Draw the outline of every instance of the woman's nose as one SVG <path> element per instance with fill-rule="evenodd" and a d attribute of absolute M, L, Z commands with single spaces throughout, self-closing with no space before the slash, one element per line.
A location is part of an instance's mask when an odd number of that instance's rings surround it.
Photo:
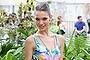
<path fill-rule="evenodd" d="M 39 24 L 43 24 L 43 22 L 44 21 L 40 20 Z"/>

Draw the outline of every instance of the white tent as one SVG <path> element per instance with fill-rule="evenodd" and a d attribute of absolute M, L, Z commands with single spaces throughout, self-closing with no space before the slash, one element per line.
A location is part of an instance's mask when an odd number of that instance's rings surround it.
<path fill-rule="evenodd" d="M 37 1 L 41 2 L 48 1 L 55 2 L 59 2 L 72 3 L 90 3 L 90 0 L 37 0 Z M 0 0 L 0 5 L 19 5 L 22 1 L 22 3 L 26 3 L 27 0 Z"/>
<path fill-rule="evenodd" d="M 49 1 L 56 2 L 60 2 L 71 3 L 90 3 L 90 0 L 36 0 L 40 2 Z"/>
<path fill-rule="evenodd" d="M 19 5 L 21 2 L 24 3 L 27 1 L 25 0 L 0 0 L 0 5 Z"/>

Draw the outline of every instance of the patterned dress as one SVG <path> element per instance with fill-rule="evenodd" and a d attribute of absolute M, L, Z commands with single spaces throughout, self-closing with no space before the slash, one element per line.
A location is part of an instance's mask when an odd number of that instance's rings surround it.
<path fill-rule="evenodd" d="M 60 46 L 57 35 L 56 38 L 56 46 L 52 51 L 50 54 L 49 49 L 41 45 L 35 36 L 33 36 L 36 44 L 36 48 L 33 53 L 32 60 L 58 60 L 58 58 L 60 55 Z"/>

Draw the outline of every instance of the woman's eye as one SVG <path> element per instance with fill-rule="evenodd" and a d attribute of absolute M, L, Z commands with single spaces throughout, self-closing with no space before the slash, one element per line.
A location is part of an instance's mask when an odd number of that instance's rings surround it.
<path fill-rule="evenodd" d="M 49 18 L 44 18 L 41 20 L 47 20 Z"/>
<path fill-rule="evenodd" d="M 41 20 L 39 18 L 35 18 L 36 22 L 37 21 Z"/>

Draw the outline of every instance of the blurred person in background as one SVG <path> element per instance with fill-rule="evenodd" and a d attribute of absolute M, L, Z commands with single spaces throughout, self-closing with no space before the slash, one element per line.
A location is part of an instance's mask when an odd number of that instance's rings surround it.
<path fill-rule="evenodd" d="M 86 33 L 85 29 L 86 31 L 86 26 L 85 22 L 82 21 L 82 16 L 78 16 L 77 19 L 79 20 L 75 23 L 74 28 L 75 26 L 75 35 L 79 35 L 83 33 Z"/>
<path fill-rule="evenodd" d="M 58 16 L 57 26 L 59 26 L 61 35 L 64 35 L 66 32 L 66 24 L 67 23 L 63 22 L 62 16 Z M 57 31 L 57 33 L 58 33 L 58 32 Z"/>

